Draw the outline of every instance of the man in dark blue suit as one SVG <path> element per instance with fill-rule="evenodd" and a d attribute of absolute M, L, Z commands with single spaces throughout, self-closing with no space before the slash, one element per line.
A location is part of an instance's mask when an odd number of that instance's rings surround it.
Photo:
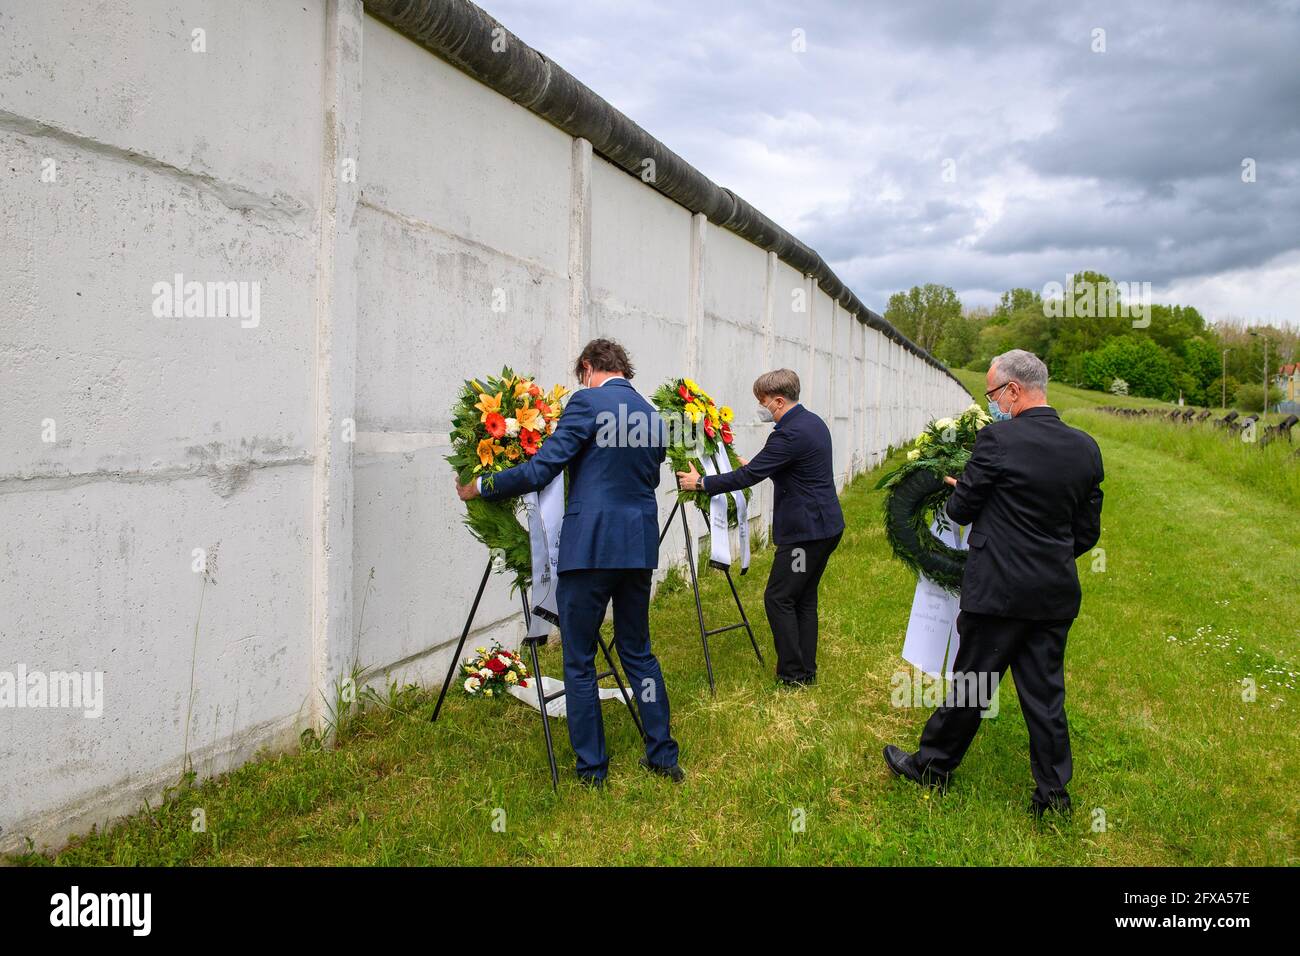
<path fill-rule="evenodd" d="M 784 685 L 799 686 L 815 682 L 818 632 L 818 591 L 820 578 L 845 528 L 834 479 L 831 434 L 824 421 L 799 403 L 800 383 L 797 374 L 788 368 L 762 374 L 752 386 L 762 420 L 777 422 L 761 452 L 734 472 L 701 477 L 695 470 L 677 473 L 681 487 L 718 495 L 749 487 L 770 476 L 774 485 L 773 534 L 777 549 L 765 594 L 765 603 L 777 656 L 777 677 Z"/>
<path fill-rule="evenodd" d="M 581 780 L 599 787 L 608 773 L 608 760 L 596 681 L 597 636 L 612 598 L 615 645 L 634 694 L 647 738 L 643 767 L 679 783 L 685 775 L 678 765 L 678 746 L 670 732 L 669 703 L 659 662 L 651 651 L 648 617 L 652 571 L 658 564 L 657 486 L 666 452 L 663 424 L 655 408 L 629 384 L 634 370 L 623 347 L 607 339 L 596 339 L 586 345 L 575 364 L 575 374 L 585 387 L 571 396 L 554 432 L 529 461 L 457 489 L 463 500 L 481 493 L 486 500 L 508 499 L 542 489 L 567 466 L 569 486 L 559 546 L 557 602 L 563 648 L 568 729 Z"/>

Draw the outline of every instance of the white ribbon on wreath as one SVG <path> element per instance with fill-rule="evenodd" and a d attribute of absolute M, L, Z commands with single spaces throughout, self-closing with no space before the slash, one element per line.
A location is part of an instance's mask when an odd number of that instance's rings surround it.
<path fill-rule="evenodd" d="M 728 496 L 735 502 L 740 542 L 742 575 L 748 572 L 750 561 L 749 529 L 747 518 L 747 503 L 742 489 L 726 494 L 715 495 L 710 498 L 709 521 L 710 525 L 711 549 L 710 564 L 717 569 L 728 568 L 732 565 L 731 545 L 728 524 Z M 712 455 L 703 457 L 702 462 L 706 477 L 732 472 L 730 460 L 724 449 Z"/>
<path fill-rule="evenodd" d="M 558 556 L 564 509 L 564 477 L 562 472 L 538 492 L 529 492 L 523 496 L 530 541 L 532 582 L 530 590 L 531 616 L 527 637 L 536 638 L 547 636 L 552 626 L 559 623 L 556 594 L 558 585 Z"/>

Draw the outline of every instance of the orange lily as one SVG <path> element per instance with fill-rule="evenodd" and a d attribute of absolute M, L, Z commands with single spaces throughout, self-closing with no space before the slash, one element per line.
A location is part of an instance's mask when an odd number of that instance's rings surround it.
<path fill-rule="evenodd" d="M 477 453 L 482 466 L 487 467 L 491 465 L 495 456 L 502 453 L 503 449 L 501 445 L 489 437 L 478 442 Z"/>
<path fill-rule="evenodd" d="M 500 413 L 502 398 L 502 393 L 499 392 L 494 396 L 484 392 L 480 394 L 480 401 L 473 406 L 481 412 L 481 422 L 486 423 L 488 416 L 493 413 Z"/>
<path fill-rule="evenodd" d="M 540 432 L 544 429 L 545 425 L 539 410 L 535 408 L 521 408 L 516 410 L 516 418 L 521 428 Z"/>

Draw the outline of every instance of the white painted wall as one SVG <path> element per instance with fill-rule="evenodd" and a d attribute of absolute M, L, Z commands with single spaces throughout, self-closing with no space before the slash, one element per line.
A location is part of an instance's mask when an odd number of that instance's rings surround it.
<path fill-rule="evenodd" d="M 285 747 L 322 718 L 323 700 L 355 662 L 375 679 L 440 680 L 485 556 L 464 529 L 445 461 L 449 407 L 460 380 L 508 365 L 566 384 L 575 350 L 592 335 L 611 335 L 629 347 L 643 392 L 684 371 L 737 408 L 741 454 L 758 449 L 767 428 L 751 423 L 750 383 L 761 370 L 788 365 L 803 377 L 806 404 L 832 424 L 841 483 L 908 439 L 927 417 L 954 412 L 970 400 L 959 386 L 857 321 L 786 263 L 655 193 L 578 142 L 361 13 L 359 0 L 139 0 L 130 4 L 0 2 L 0 176 L 4 177 L 0 281 L 0 528 L 0 670 L 102 672 L 105 713 L 92 720 L 71 709 L 0 707 L 0 849 L 48 842 L 135 808 L 178 777 L 186 750 L 201 777 L 230 769 L 262 747 Z M 235 317 L 155 318 L 152 286 L 179 273 L 188 280 L 258 282 L 261 321 L 248 329 Z M 518 607 L 498 578 L 479 609 L 480 637 L 520 637 Z M 770 487 L 758 488 L 756 526 L 770 523 Z M 192 571 L 194 548 L 217 556 L 208 576 Z M 192 51 L 194 29 L 205 30 L 206 52 Z"/>

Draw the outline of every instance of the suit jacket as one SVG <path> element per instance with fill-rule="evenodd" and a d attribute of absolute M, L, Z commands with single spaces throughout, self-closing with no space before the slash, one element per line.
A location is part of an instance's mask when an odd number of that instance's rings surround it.
<path fill-rule="evenodd" d="M 658 513 L 655 493 L 665 455 L 663 423 L 655 409 L 625 379 L 614 378 L 597 387 L 578 390 L 570 398 L 553 434 L 543 443 L 540 451 L 526 462 L 483 479 L 482 494 L 486 500 L 508 499 L 541 489 L 568 466 L 568 491 L 558 556 L 558 571 L 599 568 L 654 569 L 658 563 Z M 639 423 L 647 441 L 637 440 Z"/>
<path fill-rule="evenodd" d="M 704 478 L 704 489 L 710 496 L 749 487 L 770 476 L 774 489 L 773 538 L 778 545 L 828 538 L 843 532 L 845 525 L 835 485 L 830 431 L 823 420 L 798 403 L 785 412 L 760 451 L 748 464 L 730 473 Z"/>
<path fill-rule="evenodd" d="M 1092 549 L 1100 538 L 1103 468 L 1099 447 L 1089 434 L 1064 424 L 1053 407 L 1042 406 L 1025 410 L 1011 420 L 991 423 L 979 431 L 971 458 L 947 504 L 946 513 L 954 522 L 971 525 L 968 555 L 961 590 L 960 607 L 964 611 L 1030 620 L 1062 620 L 1077 617 L 1081 596 L 1075 559 Z"/>

